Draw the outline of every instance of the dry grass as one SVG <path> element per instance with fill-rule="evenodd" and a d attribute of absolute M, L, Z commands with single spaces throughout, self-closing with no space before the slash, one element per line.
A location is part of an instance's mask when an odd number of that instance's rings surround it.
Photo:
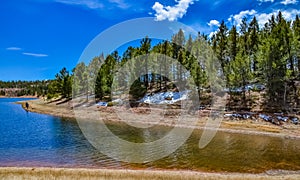
<path fill-rule="evenodd" d="M 262 131 L 273 133 L 280 133 L 281 132 L 280 129 L 268 126 L 261 126 L 256 128 Z"/>
<path fill-rule="evenodd" d="M 68 179 L 73 180 L 81 179 L 86 180 L 93 180 L 106 179 L 110 180 L 121 179 L 129 180 L 136 179 L 148 180 L 153 179 L 173 180 L 182 179 L 186 180 L 197 179 L 211 180 L 216 179 L 235 180 L 242 179 L 246 180 L 257 179 L 271 179 L 269 180 L 278 179 L 300 179 L 300 174 L 284 174 L 278 175 L 256 174 L 249 174 L 227 173 L 208 173 L 188 171 L 160 171 L 138 170 L 122 170 L 100 169 L 70 169 L 48 168 L 0 168 L 0 179 L 14 179 L 47 180 L 55 180 L 59 179 L 68 180 Z"/>
<path fill-rule="evenodd" d="M 259 131 L 273 133 L 280 133 L 282 129 L 278 126 L 269 125 L 259 124 L 257 122 L 257 124 L 250 121 L 241 121 L 237 122 L 223 122 L 224 126 L 224 128 L 238 129 L 242 129 L 244 128 L 252 130 L 255 129 L 253 130 Z"/>

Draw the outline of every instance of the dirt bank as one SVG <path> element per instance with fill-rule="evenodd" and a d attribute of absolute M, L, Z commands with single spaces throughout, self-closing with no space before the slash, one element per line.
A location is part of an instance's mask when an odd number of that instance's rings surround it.
<path fill-rule="evenodd" d="M 81 103 L 75 103 L 71 101 L 61 101 L 47 102 L 42 99 L 38 99 L 29 101 L 29 107 L 28 111 L 52 115 L 69 119 L 73 120 L 77 117 L 78 118 L 90 120 L 96 120 L 100 118 L 105 121 L 114 122 L 118 122 L 122 121 L 115 112 L 115 110 L 111 107 L 98 107 L 92 103 L 88 104 Z M 300 125 L 296 125 L 289 123 L 280 126 L 269 123 L 262 120 L 229 120 L 225 118 L 222 122 L 219 131 L 225 131 L 234 133 L 253 134 L 263 134 L 273 136 L 282 136 L 287 137 L 300 138 Z M 189 120 L 187 120 L 182 124 L 176 124 L 176 126 L 193 128 L 202 129 L 207 121 L 207 116 L 208 112 L 204 110 L 205 111 L 199 111 L 199 119 L 195 127 L 189 124 Z M 160 125 L 169 126 L 173 126 L 176 119 L 176 112 L 171 112 L 164 120 L 159 122 Z M 143 116 L 143 112 L 147 110 L 141 108 L 133 110 L 138 112 L 140 120 L 140 122 L 147 124 L 153 124 L 158 123 L 152 120 L 154 119 L 149 119 L 147 115 Z M 73 106 L 77 106 L 76 115 L 74 114 Z M 25 102 L 20 102 L 23 106 L 25 110 Z"/>

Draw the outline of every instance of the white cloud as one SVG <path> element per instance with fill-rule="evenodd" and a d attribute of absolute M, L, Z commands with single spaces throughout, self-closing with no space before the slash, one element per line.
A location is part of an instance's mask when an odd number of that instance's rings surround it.
<path fill-rule="evenodd" d="M 287 11 L 282 11 L 282 13 L 283 17 L 287 20 L 295 20 L 296 15 L 299 15 L 300 14 L 300 10 L 296 9 L 293 9 L 288 11 L 286 10 Z"/>
<path fill-rule="evenodd" d="M 181 18 L 186 14 L 190 4 L 193 4 L 195 0 L 174 0 L 178 3 L 174 6 L 165 6 L 159 3 L 160 2 L 155 2 L 155 3 L 152 8 L 156 13 L 155 14 L 156 20 L 159 21 L 165 20 L 167 19 L 170 21 L 174 21 L 178 19 L 179 18 Z"/>
<path fill-rule="evenodd" d="M 24 55 L 36 57 L 47 57 L 48 55 L 47 54 L 43 54 L 31 53 L 23 52 L 25 53 L 21 53 Z"/>
<path fill-rule="evenodd" d="M 263 27 L 268 21 L 271 17 L 273 14 L 274 16 L 278 15 L 278 14 L 280 10 L 276 10 L 271 13 L 265 13 L 257 14 L 256 17 L 260 27 Z M 295 9 L 289 10 L 287 10 L 281 11 L 283 16 L 287 21 L 291 21 L 294 20 L 297 14 L 300 14 L 300 10 Z"/>
<path fill-rule="evenodd" d="M 231 22 L 239 27 L 244 17 L 248 17 L 252 18 L 252 17 L 256 16 L 258 23 L 260 27 L 264 27 L 262 26 L 270 19 L 273 14 L 276 15 L 277 11 L 276 12 L 268 13 L 258 13 L 254 10 L 245 10 L 247 11 L 242 11 L 238 14 L 234 15 L 231 15 L 229 19 L 228 17 L 228 21 Z"/>
<path fill-rule="evenodd" d="M 239 13 L 235 15 L 231 15 L 228 19 L 228 22 L 230 22 L 238 26 L 239 27 L 243 18 L 244 17 L 248 17 L 248 20 L 250 20 L 255 16 L 257 20 L 259 25 L 261 28 L 264 27 L 265 23 L 267 23 L 271 17 L 272 15 L 277 16 L 279 12 L 280 11 L 285 19 L 288 21 L 290 21 L 294 20 L 297 14 L 300 14 L 300 10 L 296 9 L 283 10 L 277 10 L 273 10 L 273 11 L 269 13 L 259 13 L 254 10 L 250 10 L 242 11 Z"/>
<path fill-rule="evenodd" d="M 215 20 L 212 20 L 208 23 L 207 23 L 210 27 L 215 26 L 219 26 L 220 25 L 219 21 Z"/>
<path fill-rule="evenodd" d="M 217 35 L 218 30 L 211 32 L 208 37 L 211 39 L 216 33 Z"/>
<path fill-rule="evenodd" d="M 283 0 L 283 1 L 279 3 L 286 5 L 292 4 L 296 4 L 299 2 L 296 0 Z"/>
<path fill-rule="evenodd" d="M 222 0 L 215 0 L 211 3 L 214 3 L 211 5 L 215 6 L 219 6 L 222 2 Z"/>
<path fill-rule="evenodd" d="M 228 21 L 230 22 L 234 21 L 233 23 L 237 25 L 238 27 L 241 23 L 243 18 L 248 16 L 252 16 L 256 14 L 257 12 L 254 10 L 244 10 L 246 11 L 241 11 L 240 13 L 235 15 L 231 15 L 229 19 L 228 17 Z"/>
<path fill-rule="evenodd" d="M 127 9 L 131 6 L 130 5 L 126 3 L 122 0 L 109 0 L 109 2 L 114 3 L 116 3 L 119 8 L 123 9 Z"/>
<path fill-rule="evenodd" d="M 91 9 L 99 9 L 104 8 L 104 5 L 98 1 L 92 0 L 54 0 L 57 2 L 65 4 L 74 5 L 80 5 L 85 6 Z"/>
<path fill-rule="evenodd" d="M 274 0 L 257 0 L 260 2 L 272 2 L 273 4 Z"/>
<path fill-rule="evenodd" d="M 247 16 L 252 18 L 252 17 L 256 16 L 258 23 L 260 27 L 263 27 L 265 23 L 267 23 L 269 19 L 270 19 L 272 15 L 277 15 L 279 11 L 281 11 L 283 16 L 286 20 L 294 20 L 295 16 L 298 14 L 300 14 L 300 10 L 294 9 L 290 10 L 274 10 L 273 12 L 269 13 L 258 13 L 254 10 L 248 11 L 250 10 L 240 12 L 240 13 L 235 15 L 231 15 L 229 19 L 228 17 L 228 21 L 230 22 L 234 21 L 234 25 L 235 23 L 238 27 L 240 25 L 243 18 L 243 17 Z"/>
<path fill-rule="evenodd" d="M 6 50 L 11 51 L 18 51 L 23 50 L 21 48 L 17 47 L 10 47 L 6 48 Z"/>
<path fill-rule="evenodd" d="M 273 14 L 276 15 L 275 13 L 267 13 L 269 14 L 265 13 L 261 13 L 261 14 L 256 15 L 257 20 L 259 25 L 259 27 L 263 27 L 265 24 L 266 23 L 267 23 L 269 19 L 270 19 Z"/>

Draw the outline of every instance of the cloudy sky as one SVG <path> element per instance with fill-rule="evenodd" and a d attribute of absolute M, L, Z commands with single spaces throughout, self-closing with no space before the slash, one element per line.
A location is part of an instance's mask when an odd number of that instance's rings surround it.
<path fill-rule="evenodd" d="M 256 15 L 260 25 L 264 24 L 272 14 L 276 14 L 280 9 L 286 19 L 293 20 L 296 14 L 300 14 L 300 5 L 299 0 L 186 0 L 103 0 L 4 0 L 0 2 L 0 71 L 0 80 L 33 80 L 52 79 L 57 72 L 64 66 L 71 70 L 75 65 L 84 49 L 97 35 L 106 29 L 114 25 L 130 19 L 145 17 L 154 17 L 156 21 L 177 21 L 185 24 L 202 33 L 211 34 L 215 31 L 222 20 L 224 20 L 228 26 L 234 25 L 238 25 L 243 17 L 250 19 Z"/>

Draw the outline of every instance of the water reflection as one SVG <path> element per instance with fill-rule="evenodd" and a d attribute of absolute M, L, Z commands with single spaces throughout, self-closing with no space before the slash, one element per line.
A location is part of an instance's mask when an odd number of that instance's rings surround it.
<path fill-rule="evenodd" d="M 116 161 L 98 152 L 85 138 L 81 132 L 76 122 L 51 116 L 32 113 L 24 111 L 20 105 L 11 104 L 18 99 L 0 99 L 0 166 L 35 166 L 58 167 L 112 168 L 124 168 L 128 167 L 133 168 L 162 169 L 179 169 L 209 171 L 248 172 L 263 172 L 269 170 L 283 169 L 290 170 L 300 170 L 300 143 L 299 139 L 291 139 L 258 135 L 248 135 L 219 132 L 208 146 L 203 149 L 199 149 L 198 144 L 202 131 L 196 130 L 184 145 L 181 146 L 178 150 L 167 157 L 157 161 L 140 164 L 129 164 Z M 142 129 L 132 128 L 119 124 L 112 124 L 108 127 L 112 132 L 121 138 L 129 141 L 138 143 L 154 141 L 165 136 L 172 129 L 158 126 L 147 129 Z M 163 151 L 168 149 L 172 142 L 167 142 L 155 151 Z M 154 153 L 152 149 L 144 149 L 143 154 L 150 156 Z M 139 159 L 139 153 L 132 149 L 131 152 Z"/>
<path fill-rule="evenodd" d="M 219 132 L 210 144 L 205 149 L 199 149 L 197 146 L 201 133 L 200 131 L 196 131 L 186 144 L 177 151 L 168 157 L 154 163 L 145 164 L 145 166 L 164 167 L 172 167 L 176 168 L 178 167 L 195 170 L 216 171 L 239 172 L 251 172 L 253 173 L 264 172 L 268 170 L 284 169 L 291 170 L 300 170 L 300 152 L 299 154 L 300 146 L 299 140 L 296 140 L 274 137 L 254 136 Z"/>

